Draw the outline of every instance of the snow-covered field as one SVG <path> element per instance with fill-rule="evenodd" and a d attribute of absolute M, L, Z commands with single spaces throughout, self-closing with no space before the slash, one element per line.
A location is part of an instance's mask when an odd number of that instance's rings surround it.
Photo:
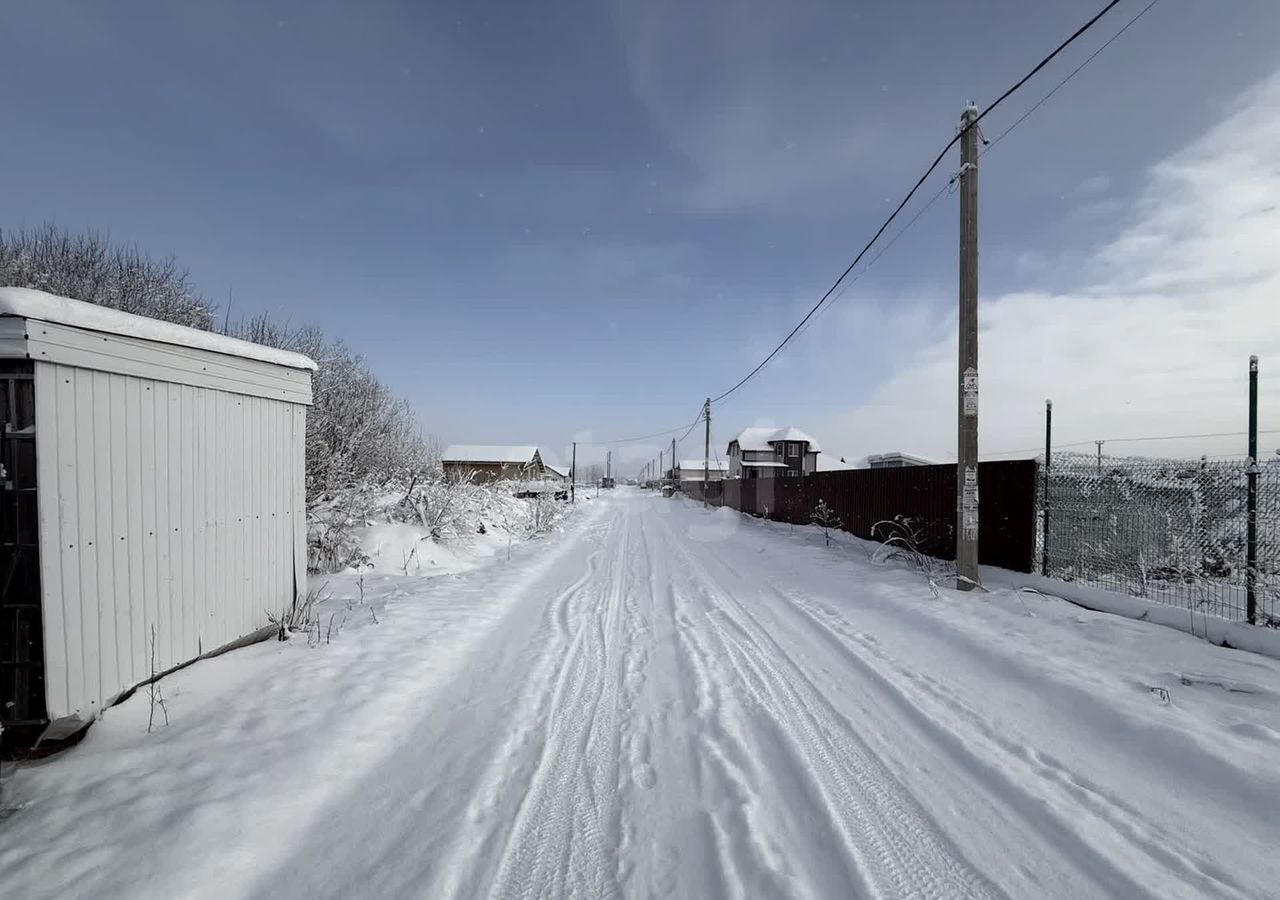
<path fill-rule="evenodd" d="M 7 897 L 877 897 L 1275 897 L 1280 870 L 1280 661 L 1213 646 L 1168 628 L 1087 611 L 1037 595 L 933 593 L 915 572 L 873 562 L 851 541 L 827 547 L 813 530 L 764 523 L 627 488 L 585 503 L 564 531 L 519 545 L 462 574 L 331 576 L 323 616 L 347 620 L 328 643 L 265 643 L 199 664 L 162 681 L 170 722 L 148 735 L 145 691 L 108 713 L 77 749 L 10 775 L 4 804 L 20 807 L 0 823 L 0 893 Z"/>

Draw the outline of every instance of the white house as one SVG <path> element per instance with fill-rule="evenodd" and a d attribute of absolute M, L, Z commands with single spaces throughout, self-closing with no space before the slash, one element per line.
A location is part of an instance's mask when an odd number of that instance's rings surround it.
<path fill-rule="evenodd" d="M 795 427 L 775 428 L 751 427 L 745 429 L 728 444 L 729 478 L 748 478 L 796 477 L 814 474 L 817 470 L 817 458 L 821 450 L 815 439 Z"/>
<path fill-rule="evenodd" d="M 722 480 L 727 476 L 729 469 L 729 462 L 722 460 L 712 460 L 707 463 L 700 459 L 698 460 L 678 460 L 675 476 L 679 481 L 703 481 L 705 475 L 713 482 Z"/>
<path fill-rule="evenodd" d="M 0 718 L 19 740 L 65 736 L 87 723 L 123 692 L 158 673 L 263 631 L 269 613 L 287 610 L 306 586 L 304 434 L 314 363 L 304 356 L 30 290 L 0 287 L 0 409 L 3 413 L 0 566 L 7 575 L 0 589 Z"/>

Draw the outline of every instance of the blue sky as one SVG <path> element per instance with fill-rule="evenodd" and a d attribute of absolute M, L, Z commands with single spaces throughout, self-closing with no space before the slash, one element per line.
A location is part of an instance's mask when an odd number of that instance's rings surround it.
<path fill-rule="evenodd" d="M 425 429 L 445 442 L 537 442 L 558 458 L 568 441 L 653 432 L 692 418 L 702 397 L 721 392 L 757 362 L 825 289 L 951 132 L 966 100 L 989 101 L 1101 4 L 1060 0 L 833 2 L 428 3 L 418 2 L 94 3 L 35 0 L 7 4 L 0 18 L 7 87 L 0 163 L 7 174 L 2 227 L 53 221 L 73 229 L 94 228 L 187 264 L 201 289 L 240 316 L 264 310 L 344 336 L 419 412 Z M 1147 290 L 1134 275 L 1152 242 L 1126 241 L 1168 218 L 1160 166 L 1193 148 L 1274 73 L 1280 8 L 1273 0 L 1165 0 L 992 152 L 982 167 L 982 299 L 992 299 L 998 349 L 1036 332 L 1042 355 L 1056 353 L 1052 315 L 1083 296 L 1092 311 L 1127 307 Z M 718 445 L 743 424 L 800 423 L 838 452 L 948 452 L 955 299 L 955 199 L 945 196 L 776 363 L 714 415 Z M 1115 363 L 1124 347 L 1099 355 L 1086 336 L 1035 373 L 1036 400 L 1008 390 L 984 378 L 984 449 L 1014 449 L 1038 441 L 1041 394 L 1071 390 L 1081 366 L 1100 374 L 1087 402 L 1061 414 L 1064 439 L 1217 431 L 1227 386 L 1192 410 L 1147 401 L 1184 390 Z M 1239 348 L 1277 322 L 1269 305 L 1256 306 L 1254 328 L 1182 347 L 1176 371 L 1215 385 L 1243 366 Z M 1133 0 L 984 124 L 993 137 L 1141 7 Z M 1232 327 L 1206 292 L 1183 284 L 1153 288 L 1170 305 L 1194 302 L 1192 331 Z M 1252 118 L 1238 146 L 1264 151 Z M 1276 186 L 1244 183 L 1241 204 Z M 644 457 L 659 444 L 618 452 Z"/>

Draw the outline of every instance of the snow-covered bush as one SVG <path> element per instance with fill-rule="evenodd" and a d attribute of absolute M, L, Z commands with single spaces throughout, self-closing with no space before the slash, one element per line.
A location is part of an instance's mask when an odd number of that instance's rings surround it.
<path fill-rule="evenodd" d="M 94 233 L 74 235 L 50 223 L 31 230 L 0 230 L 0 285 L 36 289 L 128 312 L 207 330 L 213 325 L 213 307 L 190 285 L 188 275 L 172 258 L 156 260 L 145 256 L 137 247 L 116 245 Z"/>

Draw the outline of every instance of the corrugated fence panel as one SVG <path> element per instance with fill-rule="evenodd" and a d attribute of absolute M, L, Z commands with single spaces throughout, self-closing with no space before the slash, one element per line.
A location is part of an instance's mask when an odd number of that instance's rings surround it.
<path fill-rule="evenodd" d="M 820 499 L 840 518 L 842 529 L 865 539 L 884 540 L 906 528 L 917 537 L 921 551 L 940 559 L 955 559 L 956 475 L 955 465 L 928 466 L 822 472 L 800 478 L 740 479 L 711 484 L 706 496 L 711 503 L 729 506 L 749 514 L 796 524 L 809 524 Z M 1023 572 L 1031 571 L 1035 542 L 1035 461 L 987 461 L 979 464 L 980 509 L 979 562 Z M 694 497 L 702 497 L 701 482 L 687 482 L 683 489 Z"/>
<path fill-rule="evenodd" d="M 163 671 L 267 625 L 267 612 L 284 609 L 292 602 L 296 569 L 305 563 L 302 505 L 304 407 L 283 401 L 40 362 L 36 362 L 37 448 L 48 707 L 50 718 L 94 716 L 118 694 L 157 671 Z"/>

